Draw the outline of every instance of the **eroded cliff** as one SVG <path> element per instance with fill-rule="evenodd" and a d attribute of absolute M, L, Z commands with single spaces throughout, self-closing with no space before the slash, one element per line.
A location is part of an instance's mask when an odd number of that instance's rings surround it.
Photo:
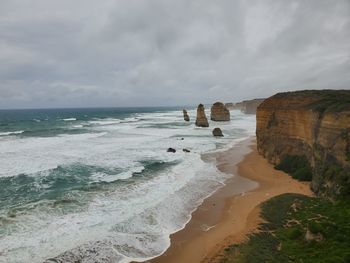
<path fill-rule="evenodd" d="M 275 95 L 267 99 L 258 107 L 257 114 L 257 126 L 256 130 L 258 151 L 272 163 L 278 165 L 286 158 L 292 156 L 305 156 L 312 168 L 312 189 L 318 194 L 331 196 L 344 195 L 350 195 L 350 91 L 346 90 L 324 90 L 322 91 L 304 91 L 281 93 Z"/>
<path fill-rule="evenodd" d="M 235 103 L 226 103 L 226 107 L 231 110 L 242 110 L 240 111 L 246 114 L 256 114 L 257 107 L 265 100 L 263 99 L 254 99 L 252 100 L 246 100 L 241 102 Z"/>

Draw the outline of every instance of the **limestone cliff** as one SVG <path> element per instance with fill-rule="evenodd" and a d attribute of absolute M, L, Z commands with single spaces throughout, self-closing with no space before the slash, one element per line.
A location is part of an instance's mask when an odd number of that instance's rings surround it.
<path fill-rule="evenodd" d="M 226 103 L 225 105 L 228 109 L 233 110 L 241 110 L 243 113 L 248 114 L 256 114 L 257 107 L 265 100 L 263 99 L 254 99 L 252 100 L 246 100 L 241 102 L 233 103 Z"/>
<path fill-rule="evenodd" d="M 266 99 L 254 99 L 252 100 L 247 100 L 242 102 L 242 106 L 241 111 L 246 114 L 256 114 L 257 107 Z"/>
<path fill-rule="evenodd" d="M 257 114 L 257 125 L 256 130 L 258 151 L 273 164 L 278 164 L 287 156 L 300 156 L 305 155 L 313 170 L 312 179 L 312 188 L 316 193 L 330 196 L 341 195 L 350 195 L 350 91 L 342 90 L 325 90 L 321 91 L 304 91 L 281 93 L 275 95 L 267 99 L 258 107 Z"/>
<path fill-rule="evenodd" d="M 226 107 L 222 102 L 215 102 L 211 108 L 211 120 L 216 121 L 229 121 L 230 119 L 230 113 L 228 109 Z"/>

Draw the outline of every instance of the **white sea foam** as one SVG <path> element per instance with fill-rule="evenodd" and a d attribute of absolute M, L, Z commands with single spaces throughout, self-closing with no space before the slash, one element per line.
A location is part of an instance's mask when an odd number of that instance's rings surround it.
<path fill-rule="evenodd" d="M 105 119 L 90 121 L 86 134 L 67 135 L 45 138 L 20 138 L 0 141 L 0 177 L 28 174 L 32 176 L 45 176 L 49 170 L 61 165 L 68 165 L 77 163 L 109 169 L 117 167 L 123 172 L 106 173 L 102 170 L 93 173 L 91 177 L 92 182 L 104 182 L 108 183 L 132 178 L 133 174 L 142 172 L 145 168 L 145 162 L 173 163 L 157 173 L 134 183 L 119 184 L 101 192 L 84 192 L 74 197 L 88 200 L 88 205 L 77 211 L 69 213 L 60 213 L 58 209 L 50 205 L 44 205 L 46 201 L 25 213 L 17 215 L 12 231 L 5 236 L 0 236 L 0 262 L 4 258 L 9 262 L 41 262 L 46 259 L 60 255 L 68 260 L 74 258 L 84 257 L 84 262 L 102 261 L 102 257 L 108 262 L 144 261 L 162 253 L 170 244 L 170 234 L 184 227 L 191 217 L 191 212 L 209 195 L 224 184 L 229 175 L 220 173 L 212 163 L 206 163 L 201 160 L 201 153 L 222 150 L 253 134 L 255 127 L 255 116 L 242 115 L 238 112 L 233 112 L 231 122 L 223 123 L 214 123 L 210 121 L 210 128 L 196 128 L 193 124 L 195 110 L 189 110 L 192 123 L 183 125 L 181 112 L 143 113 L 127 120 Z M 223 130 L 225 137 L 220 139 L 214 138 L 211 134 L 212 128 L 217 126 Z M 175 154 L 165 153 L 169 146 L 178 150 Z M 191 149 L 191 154 L 182 152 L 183 148 Z M 91 251 L 96 251 L 95 255 L 90 255 Z M 166 125 L 166 128 L 157 126 L 157 125 Z M 182 124 L 173 125 L 168 123 Z"/>
<path fill-rule="evenodd" d="M 104 119 L 98 119 L 91 121 L 89 121 L 90 124 L 97 125 L 109 125 L 118 124 L 122 121 L 119 119 L 108 118 Z"/>
<path fill-rule="evenodd" d="M 12 131 L 10 132 L 0 132 L 0 136 L 2 136 L 15 135 L 23 133 L 25 131 Z"/>
<path fill-rule="evenodd" d="M 65 118 L 61 120 L 65 121 L 75 121 L 78 119 L 74 118 Z"/>

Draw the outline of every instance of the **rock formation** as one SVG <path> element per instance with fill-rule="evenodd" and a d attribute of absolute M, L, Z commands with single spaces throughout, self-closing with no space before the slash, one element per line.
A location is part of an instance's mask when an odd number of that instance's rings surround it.
<path fill-rule="evenodd" d="M 183 110 L 183 116 L 185 121 L 190 121 L 189 115 L 188 114 L 186 110 L 184 108 Z"/>
<path fill-rule="evenodd" d="M 220 102 L 215 102 L 211 108 L 211 120 L 216 121 L 229 121 L 230 119 L 230 113 L 229 111 L 224 104 Z"/>
<path fill-rule="evenodd" d="M 172 153 L 176 153 L 176 150 L 175 149 L 170 147 L 170 148 L 167 149 L 167 152 Z"/>
<path fill-rule="evenodd" d="M 316 233 L 312 233 L 308 227 L 305 235 L 305 240 L 308 242 L 316 241 L 317 242 L 321 242 L 323 240 L 323 236 L 320 232 Z"/>
<path fill-rule="evenodd" d="M 204 106 L 201 104 L 199 104 L 197 110 L 197 114 L 196 121 L 195 125 L 199 127 L 209 127 L 209 125 L 205 112 Z"/>
<path fill-rule="evenodd" d="M 190 153 L 190 150 L 189 150 L 185 148 L 184 147 L 183 152 L 188 153 Z"/>
<path fill-rule="evenodd" d="M 273 164 L 278 164 L 288 156 L 305 156 L 312 168 L 312 181 L 311 186 L 314 191 L 320 195 L 335 196 L 350 194 L 350 90 L 325 90 L 321 91 L 304 91 L 281 93 L 275 95 L 265 100 L 258 108 L 256 130 L 258 151 Z"/>
<path fill-rule="evenodd" d="M 214 128 L 212 132 L 213 136 L 218 137 L 223 137 L 223 134 L 220 128 Z"/>

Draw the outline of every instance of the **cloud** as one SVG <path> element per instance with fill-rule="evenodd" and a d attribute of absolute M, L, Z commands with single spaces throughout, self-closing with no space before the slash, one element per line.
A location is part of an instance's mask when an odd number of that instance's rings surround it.
<path fill-rule="evenodd" d="M 258 97 L 266 97 L 280 91 L 310 88 L 314 89 L 333 88 L 349 89 L 350 53 L 350 2 L 346 0 L 279 1 L 275 0 L 260 1 L 226 0 L 215 1 L 205 0 L 141 0 L 107 0 L 100 2 L 89 0 L 68 1 L 22 0 L 0 0 L 0 108 L 25 107 L 60 107 L 181 105 L 213 102 L 218 100 L 233 101 Z"/>

